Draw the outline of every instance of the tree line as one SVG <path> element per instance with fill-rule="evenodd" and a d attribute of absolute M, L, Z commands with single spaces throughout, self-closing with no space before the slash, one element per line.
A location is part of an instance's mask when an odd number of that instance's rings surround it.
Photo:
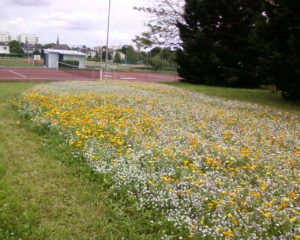
<path fill-rule="evenodd" d="M 148 8 L 140 9 L 156 16 L 157 21 L 149 26 L 149 31 L 135 39 L 141 42 L 155 44 L 155 39 L 153 35 L 159 36 L 160 29 L 168 29 L 168 22 L 162 20 L 172 16 L 168 10 L 171 4 L 183 5 L 181 13 L 176 16 L 176 26 L 180 41 L 175 43 L 177 49 L 176 60 L 178 64 L 178 72 L 185 82 L 218 86 L 249 88 L 256 88 L 262 85 L 275 85 L 286 99 L 300 100 L 300 0 L 294 0 L 165 0 L 157 0 L 156 8 Z"/>

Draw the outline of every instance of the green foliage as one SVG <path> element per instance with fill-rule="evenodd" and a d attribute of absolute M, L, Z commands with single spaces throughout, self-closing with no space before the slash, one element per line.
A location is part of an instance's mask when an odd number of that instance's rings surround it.
<path fill-rule="evenodd" d="M 79 64 L 79 61 L 75 60 L 63 60 L 61 65 L 61 63 L 60 62 L 60 67 L 67 68 L 78 68 Z"/>
<path fill-rule="evenodd" d="M 144 32 L 140 35 L 142 36 L 138 36 L 136 35 L 134 40 L 133 38 L 133 41 L 136 45 L 140 47 L 142 46 L 146 48 L 147 48 L 151 47 L 153 43 L 151 39 L 149 38 L 151 38 L 149 33 L 145 32 Z"/>
<path fill-rule="evenodd" d="M 122 53 L 125 54 L 125 63 L 134 64 L 135 64 L 142 59 L 141 55 L 136 51 L 135 51 L 133 47 L 129 45 L 124 45 L 121 50 Z"/>
<path fill-rule="evenodd" d="M 0 57 L 6 57 L 17 58 L 25 56 L 22 54 L 14 53 L 6 54 L 2 54 L 1 52 Z"/>
<path fill-rule="evenodd" d="M 32 54 L 35 55 L 40 55 L 41 54 L 40 50 L 36 49 L 35 49 Z"/>
<path fill-rule="evenodd" d="M 170 67 L 170 65 L 168 61 L 164 59 L 163 59 L 158 55 L 157 55 L 153 57 L 149 60 L 149 63 L 152 67 L 154 70 L 158 70 L 163 69 Z"/>
<path fill-rule="evenodd" d="M 254 21 L 259 14 L 261 9 L 261 2 L 248 0 L 238 1 L 239 0 L 231 1 L 218 0 L 214 1 L 206 0 L 201 1 L 195 0 L 186 0 L 185 11 L 183 17 L 186 23 L 178 23 L 182 45 L 182 49 L 177 52 L 177 61 L 179 65 L 178 72 L 187 82 L 197 83 L 201 84 L 252 88 L 260 85 L 260 81 L 257 76 L 255 63 L 257 57 L 256 53 L 258 48 L 253 44 L 254 32 Z"/>
<path fill-rule="evenodd" d="M 155 70 L 168 69 L 172 69 L 176 68 L 175 57 L 175 51 L 173 51 L 169 48 L 154 47 L 156 48 L 152 48 L 148 55 L 143 56 L 144 59 L 143 60 L 144 63 L 150 65 Z"/>
<path fill-rule="evenodd" d="M 121 57 L 119 52 L 118 52 L 115 54 L 114 63 L 121 63 L 122 62 Z"/>
<path fill-rule="evenodd" d="M 106 61 L 106 47 L 102 47 L 102 49 L 101 53 L 100 53 L 96 55 L 96 59 L 103 60 L 101 61 Z M 108 60 L 111 61 L 112 59 L 112 55 L 109 51 L 108 53 Z"/>
<path fill-rule="evenodd" d="M 156 47 L 152 48 L 150 52 L 150 56 L 153 57 L 157 55 L 160 55 L 162 51 L 162 48 L 160 47 Z"/>
<path fill-rule="evenodd" d="M 261 65 L 262 65 L 261 70 L 264 76 L 268 79 L 268 83 L 275 84 L 282 92 L 284 98 L 292 100 L 300 100 L 300 51 L 300 2 L 292 0 L 276 0 L 272 1 L 266 1 L 265 6 L 265 18 L 261 19 L 260 23 L 258 26 L 258 33 L 259 39 L 263 44 L 264 56 L 263 54 Z"/>
<path fill-rule="evenodd" d="M 6 166 L 0 165 L 0 239 L 11 240 L 18 239 L 31 233 L 32 229 L 31 229 L 34 223 L 34 216 L 32 212 L 30 213 L 23 209 L 22 209 L 20 200 L 15 197 L 15 193 L 10 186 L 3 178 Z M 0 159 L 2 163 L 4 161 L 0 155 Z"/>
<path fill-rule="evenodd" d="M 300 1 L 289 0 L 259 1 L 241 0 L 229 1 L 219 0 L 213 1 L 205 0 L 201 1 L 193 0 L 186 0 L 184 23 L 178 23 L 181 38 L 183 43 L 182 48 L 177 52 L 178 72 L 186 82 L 211 85 L 253 88 L 258 87 L 262 84 L 273 84 L 280 90 L 284 98 L 294 100 L 300 99 L 300 27 Z"/>
<path fill-rule="evenodd" d="M 24 53 L 23 49 L 22 49 L 21 45 L 18 41 L 12 40 L 14 41 L 9 42 L 10 52 L 12 53 L 19 54 L 23 55 Z"/>

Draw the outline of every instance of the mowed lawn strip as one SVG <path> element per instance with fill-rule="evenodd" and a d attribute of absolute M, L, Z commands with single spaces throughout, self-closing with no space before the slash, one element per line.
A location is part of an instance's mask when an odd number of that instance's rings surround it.
<path fill-rule="evenodd" d="M 47 143 L 44 136 L 40 136 L 29 128 L 28 122 L 18 117 L 15 111 L 9 103 L 10 99 L 26 89 L 34 85 L 34 83 L 0 83 L 0 209 L 0 240 L 19 239 L 33 240 L 44 239 L 59 240 L 123 239 L 159 239 L 158 230 L 148 225 L 150 217 L 154 217 L 146 211 L 139 213 L 135 212 L 134 208 L 126 198 L 121 196 L 116 196 L 100 181 L 100 177 L 93 175 L 89 169 L 85 168 L 84 164 L 74 163 L 62 142 L 55 135 L 47 134 Z"/>
<path fill-rule="evenodd" d="M 270 90 L 262 89 L 245 89 L 231 88 L 217 87 L 201 85 L 192 84 L 180 82 L 168 82 L 162 84 L 165 84 L 189 90 L 194 91 L 200 92 L 206 95 L 215 97 L 219 97 L 231 100 L 236 100 L 246 102 L 254 103 L 284 111 L 292 112 L 296 113 L 300 113 L 300 102 L 293 102 L 287 101 L 281 97 L 280 93 L 274 94 Z"/>
<path fill-rule="evenodd" d="M 27 59 L 22 59 L 24 60 L 18 59 L 0 59 L 0 66 L 13 67 L 42 67 L 40 66 L 35 65 L 31 62 L 33 61 L 28 62 L 27 61 L 26 63 Z"/>

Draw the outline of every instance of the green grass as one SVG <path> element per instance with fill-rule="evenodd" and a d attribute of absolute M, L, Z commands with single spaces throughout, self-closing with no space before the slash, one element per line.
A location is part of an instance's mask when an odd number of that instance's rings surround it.
<path fill-rule="evenodd" d="M 300 113 L 300 102 L 293 102 L 287 101 L 281 97 L 280 93 L 274 94 L 270 90 L 262 89 L 240 89 L 232 88 L 216 87 L 200 85 L 178 82 L 172 82 L 168 83 L 163 83 L 170 85 L 193 91 L 201 92 L 209 96 L 225 98 L 231 100 L 237 100 L 252 103 L 258 104 L 274 108 L 285 111 Z"/>
<path fill-rule="evenodd" d="M 74 159 L 68 150 L 68 146 L 62 141 L 55 132 L 48 132 L 43 129 L 38 129 L 31 126 L 29 121 L 19 118 L 17 114 L 9 102 L 11 98 L 16 96 L 26 89 L 34 85 L 34 83 L 0 83 L 0 211 L 0 240 L 7 240 L 19 239 L 26 240 L 95 240 L 140 239 L 160 239 L 162 233 L 160 232 L 161 226 L 148 224 L 151 219 L 158 221 L 160 216 L 153 211 L 136 212 L 133 205 L 135 200 L 127 197 L 125 193 L 116 193 L 109 189 L 104 177 L 96 174 L 83 162 Z"/>
<path fill-rule="evenodd" d="M 0 66 L 13 67 L 39 67 L 41 66 L 37 66 L 33 64 L 32 65 L 32 60 L 31 63 L 24 62 L 20 59 L 0 59 Z M 24 60 L 26 60 L 25 58 Z"/>

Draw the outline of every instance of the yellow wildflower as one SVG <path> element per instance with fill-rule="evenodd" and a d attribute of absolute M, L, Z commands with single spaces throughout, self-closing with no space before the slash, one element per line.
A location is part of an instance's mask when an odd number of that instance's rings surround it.
<path fill-rule="evenodd" d="M 265 215 L 264 216 L 267 218 L 271 217 L 273 214 L 272 212 L 267 212 L 263 214 Z"/>

